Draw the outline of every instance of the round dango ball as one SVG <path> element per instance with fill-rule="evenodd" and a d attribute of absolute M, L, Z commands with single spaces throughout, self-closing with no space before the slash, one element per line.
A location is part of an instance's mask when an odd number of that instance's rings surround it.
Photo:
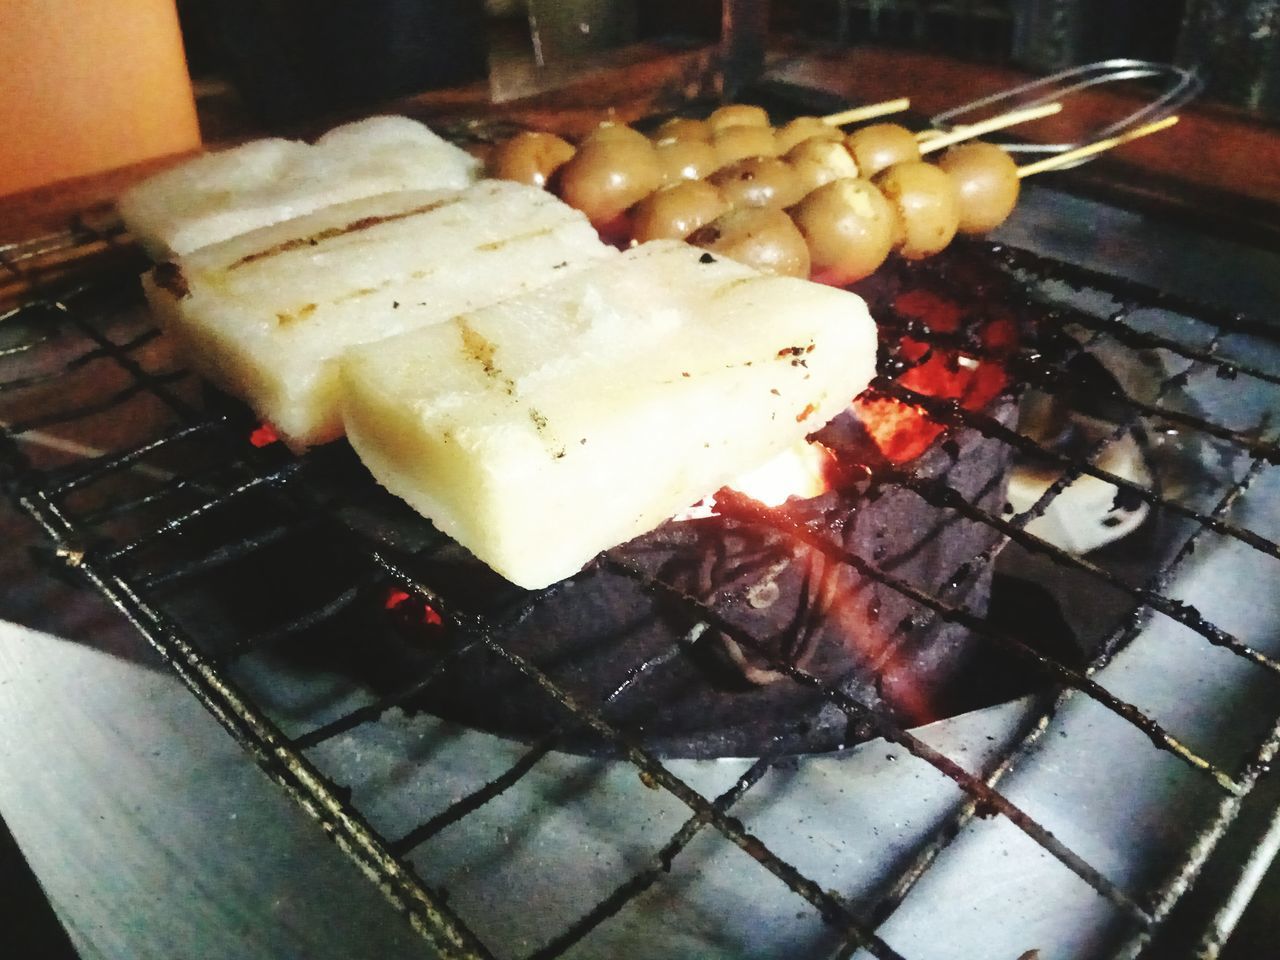
<path fill-rule="evenodd" d="M 788 163 L 774 157 L 750 157 L 722 167 L 710 176 L 709 180 L 733 207 L 787 207 L 804 194 L 799 189 L 796 174 Z"/>
<path fill-rule="evenodd" d="M 729 205 L 715 186 L 703 180 L 686 180 L 659 189 L 640 201 L 633 210 L 631 216 L 632 239 L 641 243 L 657 239 L 683 239 L 701 227 L 720 216 L 729 209 Z"/>
<path fill-rule="evenodd" d="M 894 242 L 903 257 L 910 260 L 922 259 L 940 252 L 953 240 L 960 222 L 960 206 L 956 185 L 946 171 L 921 160 L 896 164 L 876 176 L 872 181 L 897 213 L 898 231 Z"/>
<path fill-rule="evenodd" d="M 718 108 L 711 113 L 707 120 L 708 126 L 715 132 L 734 127 L 758 127 L 772 130 L 767 112 L 762 107 L 746 104 L 730 104 Z"/>
<path fill-rule="evenodd" d="M 693 140 L 697 141 L 708 142 L 712 139 L 713 131 L 707 120 L 681 117 L 673 117 L 660 124 L 653 135 L 654 142 L 658 142 L 667 140 L 678 141 Z"/>
<path fill-rule="evenodd" d="M 810 257 L 804 238 L 787 214 L 776 208 L 748 208 L 730 211 L 693 232 L 687 239 L 690 243 L 738 261 L 766 273 L 805 278 L 810 275 Z"/>
<path fill-rule="evenodd" d="M 830 141 L 812 138 L 797 144 L 782 157 L 790 166 L 796 181 L 797 196 L 801 197 L 826 184 L 838 179 L 858 177 L 859 173 L 857 165 L 841 141 Z"/>
<path fill-rule="evenodd" d="M 717 130 L 714 136 L 713 144 L 721 165 L 726 165 L 745 158 L 773 156 L 777 155 L 777 145 L 771 128 L 758 126 L 733 126 Z"/>
<path fill-rule="evenodd" d="M 846 147 L 857 164 L 862 176 L 869 178 L 897 163 L 919 160 L 921 156 L 917 139 L 913 133 L 900 125 L 888 123 L 878 123 L 856 129 L 845 138 Z"/>
<path fill-rule="evenodd" d="M 629 142 L 635 144 L 649 144 L 649 139 L 643 134 L 626 124 L 613 121 L 603 121 L 579 141 L 579 148 L 595 143 L 614 142 Z"/>
<path fill-rule="evenodd" d="M 574 156 L 559 171 L 560 196 L 568 204 L 583 212 L 598 229 L 609 231 L 616 229 L 619 220 L 627 209 L 657 189 L 661 181 L 661 173 L 654 147 L 642 136 L 638 142 L 630 138 L 608 136 L 602 139 L 588 139 L 582 143 Z"/>
<path fill-rule="evenodd" d="M 698 180 L 707 177 L 721 165 L 719 155 L 710 142 L 705 140 L 665 138 L 656 141 L 654 145 L 655 154 L 660 170 L 661 182 L 668 184 L 684 180 Z"/>
<path fill-rule="evenodd" d="M 575 149 L 571 144 L 559 137 L 549 133 L 530 131 L 524 131 L 497 145 L 489 157 L 488 168 L 492 177 L 545 188 L 550 178 L 575 155 Z"/>
<path fill-rule="evenodd" d="M 828 124 L 819 117 L 801 116 L 790 120 L 774 132 L 778 155 L 784 154 L 797 145 L 811 139 L 826 141 L 841 141 L 844 137 L 843 132 L 838 128 Z"/>
<path fill-rule="evenodd" d="M 881 192 L 866 179 L 837 179 L 806 195 L 790 212 L 796 226 L 806 242 L 810 255 L 814 279 L 838 285 L 850 283 L 870 275 L 884 262 L 892 248 L 896 224 L 895 212 Z"/>
<path fill-rule="evenodd" d="M 984 233 L 997 227 L 1006 220 L 1016 206 L 1020 190 L 1020 182 L 1016 164 L 1008 152 L 994 145 L 975 141 L 952 147 L 938 160 L 938 167 L 949 175 L 956 187 L 959 207 L 959 231 L 968 234 Z"/>

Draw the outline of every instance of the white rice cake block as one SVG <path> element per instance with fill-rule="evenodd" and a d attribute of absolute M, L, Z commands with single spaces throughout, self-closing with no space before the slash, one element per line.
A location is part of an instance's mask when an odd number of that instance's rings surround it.
<path fill-rule="evenodd" d="M 166 259 L 334 204 L 398 190 L 462 189 L 478 178 L 480 162 L 416 121 L 403 117 L 374 117 L 338 127 L 323 135 L 314 145 L 279 139 L 256 140 L 231 149 L 201 156 L 143 181 L 122 195 L 117 206 L 126 226 L 155 260 Z"/>
<path fill-rule="evenodd" d="M 157 267 L 144 280 L 144 289 L 161 326 L 178 340 L 192 366 L 213 383 L 248 402 L 296 450 L 341 436 L 338 356 L 346 348 L 436 323 L 536 288 L 593 261 L 619 254 L 601 242 L 585 217 L 543 190 L 504 181 L 483 181 L 465 190 L 387 194 L 339 205 L 219 243 Z"/>
<path fill-rule="evenodd" d="M 675 241 L 655 241 L 530 294 L 424 329 L 349 351 L 343 359 L 343 410 L 349 441 L 377 479 L 500 574 L 525 589 L 540 588 L 574 574 L 599 552 L 644 533 L 819 429 L 862 392 L 875 371 L 876 330 L 863 301 L 853 293 L 797 279 L 773 277 Z"/>

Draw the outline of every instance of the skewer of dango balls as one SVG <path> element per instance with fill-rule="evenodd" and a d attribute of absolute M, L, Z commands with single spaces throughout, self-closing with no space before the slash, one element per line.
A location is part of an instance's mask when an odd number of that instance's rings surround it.
<path fill-rule="evenodd" d="M 496 176 L 554 187 L 566 202 L 584 212 L 606 238 L 643 241 L 666 237 L 684 239 L 772 272 L 846 284 L 874 272 L 896 243 L 906 257 L 926 256 L 946 246 L 960 225 L 958 196 L 969 197 L 967 222 L 986 230 L 1003 220 L 1016 201 L 1018 180 L 1006 153 L 993 147 L 994 154 L 968 158 L 968 168 L 979 168 L 972 179 L 988 184 L 982 189 L 956 190 L 944 172 L 918 160 L 901 160 L 876 173 L 877 183 L 858 178 L 860 167 L 841 141 L 814 137 L 796 144 L 783 157 L 758 155 L 740 158 L 718 167 L 708 162 L 700 177 L 664 177 L 656 161 L 654 144 L 628 128 L 610 127 L 593 132 L 577 149 L 548 134 L 522 134 L 497 153 L 490 171 Z M 956 163 L 967 155 L 957 153 L 945 162 Z"/>
<path fill-rule="evenodd" d="M 748 105 L 731 105 L 719 108 L 706 119 L 675 118 L 666 122 L 650 138 L 623 124 L 604 122 L 574 146 L 560 137 L 544 132 L 523 132 L 498 145 L 488 161 L 491 176 L 555 189 L 567 202 L 586 213 L 601 231 L 610 235 L 626 225 L 622 216 L 632 205 L 659 188 L 689 180 L 701 180 L 730 164 L 749 158 L 775 158 L 805 140 L 841 141 L 844 135 L 837 123 L 876 116 L 905 108 L 909 102 L 905 98 L 822 118 L 802 116 L 775 131 L 763 109 Z"/>
<path fill-rule="evenodd" d="M 776 132 L 776 143 L 765 110 L 751 105 L 729 105 L 718 109 L 707 119 L 674 118 L 665 122 L 654 134 L 650 142 L 655 150 L 660 180 L 664 183 L 685 179 L 700 179 L 726 163 L 752 155 L 778 155 L 802 140 L 816 136 L 841 139 L 841 126 L 908 109 L 909 99 L 900 98 L 821 117 L 802 117 L 791 121 Z M 554 134 L 531 131 L 520 133 L 498 145 L 490 159 L 490 171 L 493 176 L 546 187 L 551 177 L 583 147 L 600 142 L 618 143 L 630 140 L 637 151 L 636 131 L 619 124 L 604 122 L 577 147 Z M 765 138 L 761 129 L 768 130 L 771 135 Z M 617 148 L 621 155 L 627 148 Z M 737 128 L 760 128 L 745 131 Z"/>
<path fill-rule="evenodd" d="M 706 120 L 675 119 L 659 127 L 652 139 L 622 124 L 604 124 L 575 146 L 551 134 L 525 133 L 498 147 L 489 167 L 492 175 L 553 188 L 568 203 L 584 212 L 604 237 L 615 241 L 679 238 L 769 272 L 843 285 L 868 277 L 895 251 L 908 260 L 924 259 L 946 248 L 957 233 L 983 234 L 1002 224 L 1015 208 L 1023 177 L 1062 166 L 1173 124 L 1174 117 L 1019 168 L 1007 152 L 992 144 L 964 139 L 1058 111 L 1060 104 L 1047 104 L 944 134 L 922 137 L 894 124 L 877 123 L 845 135 L 824 118 L 801 118 L 774 130 L 762 109 L 741 105 L 722 108 Z M 946 148 L 936 165 L 923 160 L 925 154 Z"/>

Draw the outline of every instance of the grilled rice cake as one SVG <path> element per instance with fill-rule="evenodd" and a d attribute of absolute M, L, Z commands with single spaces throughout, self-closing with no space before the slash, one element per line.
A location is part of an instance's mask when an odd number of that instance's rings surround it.
<path fill-rule="evenodd" d="M 350 442 L 377 479 L 505 578 L 525 588 L 539 588 L 572 575 L 600 551 L 640 535 L 821 427 L 863 390 L 874 372 L 877 333 L 863 301 L 853 293 L 797 279 L 772 277 L 678 242 L 657 240 L 532 293 L 427 328 L 348 351 L 343 359 L 343 414 Z"/>
<path fill-rule="evenodd" d="M 462 189 L 477 179 L 480 162 L 419 123 L 404 117 L 375 117 L 334 128 L 312 144 L 280 139 L 255 140 L 232 149 L 201 156 L 143 181 L 122 196 L 117 206 L 127 227 L 154 259 L 165 259 L 334 204 L 373 195 L 405 190 Z"/>
<path fill-rule="evenodd" d="M 408 192 L 383 195 L 335 206 L 208 247 L 157 267 L 144 280 L 144 289 L 161 326 L 178 340 L 189 363 L 210 381 L 248 402 L 295 450 L 340 437 L 338 354 L 349 347 L 431 324 L 536 288 L 595 260 L 618 255 L 600 241 L 585 217 L 543 190 L 502 181 L 484 181 L 462 191 Z"/>

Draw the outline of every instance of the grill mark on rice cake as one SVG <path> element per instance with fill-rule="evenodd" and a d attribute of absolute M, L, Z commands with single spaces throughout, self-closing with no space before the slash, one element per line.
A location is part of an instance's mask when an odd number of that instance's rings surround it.
<path fill-rule="evenodd" d="M 366 230 L 379 225 L 406 219 L 435 211 L 459 202 L 463 197 L 453 196 L 422 205 L 418 207 L 392 214 L 364 217 L 341 226 L 327 228 L 306 236 L 293 238 L 264 249 L 246 255 L 235 261 L 226 268 L 228 272 L 264 259 L 309 246 L 316 246 L 325 241 L 349 234 Z"/>
<path fill-rule="evenodd" d="M 330 301 L 330 305 L 337 305 L 351 300 L 369 296 L 387 289 L 404 283 L 406 278 L 397 276 L 383 281 L 373 287 L 364 287 L 341 295 Z M 437 271 L 433 268 L 414 271 L 408 275 L 407 280 L 421 280 Z"/>
<path fill-rule="evenodd" d="M 325 306 L 335 306 L 353 300 L 370 296 L 404 282 L 402 277 L 394 277 L 380 283 L 375 287 L 360 288 L 342 295 L 328 302 Z M 278 325 L 283 326 L 307 317 L 319 309 L 316 303 L 308 303 L 295 312 L 285 311 L 278 312 L 276 316 Z M 408 274 L 410 280 L 420 280 L 435 272 L 435 269 L 421 269 Z M 393 301 L 393 309 L 399 309 L 400 301 Z"/>
<path fill-rule="evenodd" d="M 462 342 L 462 348 L 465 356 L 479 364 L 485 376 L 503 384 L 507 396 L 514 396 L 516 391 L 516 383 L 502 373 L 495 363 L 497 345 L 472 328 L 464 317 L 457 320 Z"/>
<path fill-rule="evenodd" d="M 730 281 L 717 288 L 711 295 L 713 299 L 725 296 L 735 289 L 741 286 L 755 283 L 760 278 L 753 276 L 741 277 Z M 704 261 L 700 259 L 699 263 L 710 262 L 715 262 L 714 259 L 710 261 Z"/>
<path fill-rule="evenodd" d="M 537 238 L 548 235 L 552 232 L 552 228 L 547 227 L 541 229 L 480 244 L 476 247 L 476 251 L 487 252 L 496 251 L 509 244 Z"/>
<path fill-rule="evenodd" d="M 298 320 L 304 319 L 316 311 L 318 305 L 314 303 L 307 303 L 293 313 L 286 311 L 277 312 L 276 317 L 278 326 L 286 326 Z"/>
<path fill-rule="evenodd" d="M 504 374 L 495 362 L 497 345 L 470 326 L 465 317 L 457 319 L 464 355 L 480 364 L 485 376 L 500 383 L 508 397 L 518 404 L 516 383 Z M 553 459 L 563 459 L 567 454 L 567 446 L 560 442 L 551 430 L 548 418 L 535 407 L 529 406 L 526 413 L 539 438 Z M 585 444 L 585 437 L 581 442 Z"/>

